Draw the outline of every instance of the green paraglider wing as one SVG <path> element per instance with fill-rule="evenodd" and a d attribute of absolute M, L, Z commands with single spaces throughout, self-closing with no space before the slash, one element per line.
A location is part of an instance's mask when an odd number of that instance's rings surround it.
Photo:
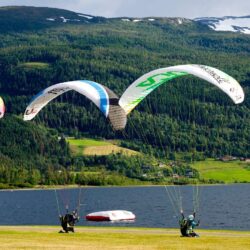
<path fill-rule="evenodd" d="M 235 79 L 223 72 L 215 68 L 203 65 L 197 65 L 192 64 L 188 65 L 181 65 L 158 69 L 150 72 L 144 75 L 139 78 L 128 87 L 121 97 L 119 103 L 121 107 L 125 110 L 126 114 L 128 114 L 149 94 L 155 89 L 161 85 L 175 78 L 187 75 L 193 75 L 207 81 L 221 89 L 225 93 L 232 99 L 235 104 L 240 103 L 244 101 L 244 94 L 243 90 L 240 85 Z"/>

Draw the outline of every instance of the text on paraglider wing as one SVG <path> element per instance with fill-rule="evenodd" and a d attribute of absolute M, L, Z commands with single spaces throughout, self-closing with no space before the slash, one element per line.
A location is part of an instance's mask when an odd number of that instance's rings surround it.
<path fill-rule="evenodd" d="M 37 113 L 37 110 L 33 108 L 29 110 L 29 109 L 26 110 L 25 115 L 29 115 Z"/>
<path fill-rule="evenodd" d="M 63 93 L 71 89 L 68 87 L 64 87 L 66 88 L 56 88 L 49 91 L 47 92 L 50 94 L 58 95 L 59 93 Z"/>
<path fill-rule="evenodd" d="M 211 69 L 210 68 L 203 65 L 199 65 L 200 69 L 201 68 L 211 76 L 220 84 L 225 83 L 225 82 L 229 84 L 230 84 L 230 81 L 227 79 L 220 76 L 215 72 Z"/>

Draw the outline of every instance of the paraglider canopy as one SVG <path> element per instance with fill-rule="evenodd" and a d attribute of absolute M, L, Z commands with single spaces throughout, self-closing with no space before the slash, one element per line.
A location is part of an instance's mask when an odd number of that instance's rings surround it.
<path fill-rule="evenodd" d="M 244 101 L 244 94 L 243 90 L 240 85 L 235 79 L 223 72 L 215 68 L 209 66 L 201 65 L 190 64 L 188 65 L 181 65 L 164 68 L 157 69 L 146 74 L 142 76 L 132 83 L 126 90 L 121 97 L 119 103 L 121 107 L 125 110 L 126 114 L 128 114 L 149 94 L 155 89 L 166 82 L 178 77 L 188 75 L 193 75 L 206 81 L 218 87 L 232 99 L 235 104 L 238 104 Z"/>
<path fill-rule="evenodd" d="M 5 111 L 5 107 L 3 99 L 0 97 L 0 119 L 3 118 Z"/>
<path fill-rule="evenodd" d="M 181 65 L 157 69 L 150 72 L 140 77 L 131 84 L 124 92 L 119 101 L 120 106 L 124 109 L 127 115 L 148 95 L 157 88 L 163 84 L 171 80 L 182 76 L 193 75 L 212 84 L 220 89 L 231 98 L 234 103 L 238 104 L 244 101 L 244 93 L 242 88 L 238 82 L 233 78 L 225 73 L 213 67 L 202 65 L 189 64 L 187 65 Z M 140 115 L 138 119 L 140 127 L 135 125 L 133 128 L 138 136 L 144 143 L 153 145 L 161 148 L 162 156 L 166 155 L 167 147 L 169 142 L 172 143 L 173 147 L 169 146 L 170 150 L 176 150 L 176 140 L 177 136 L 175 136 L 165 139 L 166 132 L 164 131 L 168 129 L 164 120 L 160 120 L 162 116 L 154 116 L 152 119 L 152 123 L 161 128 L 159 130 L 156 126 L 154 129 L 150 123 L 148 129 L 149 130 L 143 129 L 144 121 L 140 122 Z M 175 212 L 176 216 L 178 216 L 180 211 L 183 211 L 181 188 L 180 183 L 173 180 L 173 186 L 165 186 L 167 194 Z M 194 185 L 192 186 L 193 200 L 193 208 L 194 214 L 200 210 L 199 209 L 199 203 L 200 191 L 198 183 L 194 178 Z M 195 140 L 194 134 L 190 133 L 183 141 L 187 140 L 186 138 L 193 140 Z M 188 217 L 195 227 L 194 215 Z M 174 133 L 177 126 L 173 126 L 170 133 Z M 187 222 L 187 218 L 179 224 L 182 228 L 182 222 Z M 194 148 L 196 151 L 196 147 L 191 144 L 189 148 Z M 147 106 L 152 110 L 152 105 Z M 183 232 L 187 233 L 185 227 Z M 192 230 L 192 235 L 197 235 L 193 232 Z M 157 121 L 162 122 L 160 125 Z M 152 132 L 154 136 L 150 136 Z M 158 99 L 158 104 L 161 101 Z M 179 133 L 180 137 L 183 134 Z M 163 95 L 162 94 L 158 97 L 159 98 Z M 195 131 L 196 127 L 192 130 Z M 147 121 L 151 121 L 149 118 Z M 197 226 L 200 223 L 196 223 Z M 146 113 L 149 114 L 148 110 Z"/>
<path fill-rule="evenodd" d="M 58 96 L 70 90 L 74 90 L 85 96 L 93 102 L 110 121 L 114 129 L 115 130 L 119 130 L 124 128 L 126 124 L 126 115 L 123 109 L 118 104 L 119 99 L 115 93 L 106 87 L 102 85 L 92 81 L 84 80 L 80 80 L 76 81 L 72 81 L 60 83 L 51 86 L 38 93 L 32 100 L 26 109 L 24 116 L 24 120 L 31 120 L 38 114 L 41 109 L 45 106 L 52 100 Z"/>

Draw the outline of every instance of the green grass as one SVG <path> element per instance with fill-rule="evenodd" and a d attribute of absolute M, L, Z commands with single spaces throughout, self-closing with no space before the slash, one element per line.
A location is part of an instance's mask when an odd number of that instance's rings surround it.
<path fill-rule="evenodd" d="M 21 67 L 25 69 L 46 69 L 50 67 L 50 64 L 49 63 L 39 62 L 26 62 L 18 65 L 20 66 L 18 67 Z"/>
<path fill-rule="evenodd" d="M 207 160 L 193 163 L 191 166 L 198 170 L 202 179 L 203 177 L 205 180 L 212 179 L 218 181 L 222 181 L 226 183 L 243 182 L 250 182 L 250 170 L 247 169 L 248 164 L 244 162 L 240 161 L 236 161 L 224 162 L 212 159 L 207 159 Z"/>
<path fill-rule="evenodd" d="M 110 250 L 118 249 L 125 250 L 178 250 L 189 249 L 196 250 L 200 249 L 213 250 L 247 250 L 250 246 L 249 238 L 250 236 L 250 232 L 246 232 L 202 230 L 197 230 L 201 236 L 200 238 L 187 238 L 181 237 L 178 229 L 137 228 L 125 227 L 121 228 L 93 227 L 76 227 L 76 234 L 59 234 L 60 227 L 44 226 L 0 226 L 0 233 L 1 249 L 59 249 Z"/>
<path fill-rule="evenodd" d="M 135 186 L 148 185 L 152 185 L 152 183 L 148 181 L 143 181 L 136 179 L 127 177 L 121 174 L 116 173 L 107 171 L 102 171 L 104 170 L 99 168 L 99 172 L 98 170 L 93 171 L 89 170 L 84 170 L 84 176 L 89 180 L 93 180 L 100 179 L 102 184 L 100 185 L 105 186 L 110 186 L 108 185 L 117 186 Z M 78 172 L 74 172 L 75 174 Z"/>
<path fill-rule="evenodd" d="M 68 140 L 67 138 L 67 143 L 68 141 L 70 145 L 81 147 L 94 146 L 100 146 L 111 145 L 111 143 L 107 141 L 100 140 L 94 139 L 73 139 L 69 138 Z"/>
<path fill-rule="evenodd" d="M 77 156 L 81 156 L 85 154 L 84 151 L 90 147 L 96 147 L 112 145 L 111 143 L 102 140 L 92 139 L 86 139 L 88 138 L 81 139 L 67 138 L 67 142 L 70 144 L 70 148 L 73 155 Z"/>
<path fill-rule="evenodd" d="M 86 138 L 84 139 L 78 139 L 68 138 L 67 141 L 70 145 L 71 151 L 75 156 L 88 155 L 107 155 L 120 152 L 127 155 L 133 155 L 138 154 L 138 152 L 133 150 L 127 149 L 116 145 L 117 142 L 113 141 L 108 141 L 93 139 Z"/>

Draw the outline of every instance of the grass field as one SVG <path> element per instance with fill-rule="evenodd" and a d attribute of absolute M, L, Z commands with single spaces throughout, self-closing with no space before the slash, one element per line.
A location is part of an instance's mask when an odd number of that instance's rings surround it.
<path fill-rule="evenodd" d="M 112 250 L 116 249 L 123 250 L 127 249 L 132 250 L 186 250 L 190 249 L 194 250 L 198 249 L 211 250 L 250 250 L 250 232 L 218 231 L 198 230 L 201 236 L 200 238 L 186 238 L 180 237 L 179 231 L 176 229 L 158 229 L 128 228 L 115 228 L 93 227 L 76 227 L 76 234 L 58 234 L 60 227 L 44 226 L 0 226 L 0 235 L 1 249 L 73 249 L 96 250 Z"/>
<path fill-rule="evenodd" d="M 108 141 L 93 139 L 74 139 L 68 138 L 67 141 L 69 142 L 71 150 L 74 155 L 107 155 L 120 152 L 127 155 L 133 155 L 138 154 L 138 152 L 128 149 L 120 147 L 117 145 L 115 145 L 115 141 Z"/>
<path fill-rule="evenodd" d="M 70 144 L 71 145 L 82 147 L 95 146 L 100 146 L 111 145 L 111 143 L 107 141 L 94 139 L 86 139 L 88 138 L 82 139 L 76 139 L 68 138 L 67 140 Z"/>
<path fill-rule="evenodd" d="M 246 168 L 249 164 L 246 163 L 241 161 L 235 161 L 225 162 L 219 161 L 212 159 L 208 159 L 205 161 L 196 162 L 191 166 L 198 170 L 202 178 L 207 179 L 212 179 L 225 182 L 225 183 L 242 182 L 250 182 L 250 171 Z"/>
<path fill-rule="evenodd" d="M 20 67 L 27 69 L 45 69 L 49 68 L 50 64 L 49 63 L 39 62 L 27 62 L 25 63 L 19 64 Z"/>

